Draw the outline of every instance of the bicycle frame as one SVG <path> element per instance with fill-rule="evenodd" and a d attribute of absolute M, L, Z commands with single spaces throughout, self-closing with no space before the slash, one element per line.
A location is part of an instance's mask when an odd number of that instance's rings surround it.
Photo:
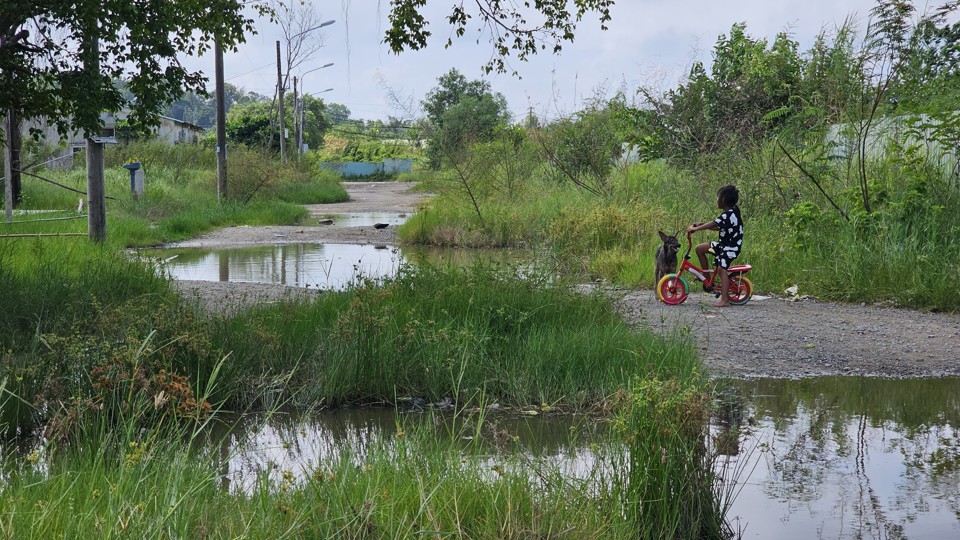
<path fill-rule="evenodd" d="M 695 276 L 698 280 L 706 286 L 712 287 L 718 271 L 702 268 L 691 262 L 692 240 L 691 233 L 687 233 L 688 247 L 676 275 L 680 277 L 684 270 Z M 708 272 L 711 278 L 707 282 L 706 275 Z"/>

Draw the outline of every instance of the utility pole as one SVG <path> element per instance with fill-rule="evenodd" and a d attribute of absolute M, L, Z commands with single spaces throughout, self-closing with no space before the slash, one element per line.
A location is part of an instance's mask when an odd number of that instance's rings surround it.
<path fill-rule="evenodd" d="M 216 96 L 216 132 L 217 164 L 217 194 L 219 202 L 225 202 L 227 195 L 227 156 L 225 122 L 225 93 L 223 53 L 219 37 L 215 43 L 215 74 Z"/>
<path fill-rule="evenodd" d="M 10 156 L 10 183 L 12 194 L 12 202 L 13 208 L 18 208 L 22 199 L 21 168 L 21 151 L 22 145 L 20 129 L 20 122 L 17 112 L 11 107 L 7 113 L 7 121 L 9 126 L 8 141 Z"/>
<path fill-rule="evenodd" d="M 284 83 L 282 77 L 281 52 L 279 39 L 276 43 L 277 69 L 278 77 L 279 116 L 279 131 L 280 153 L 280 161 L 282 166 L 284 162 L 285 144 L 285 138 L 284 117 L 285 113 L 284 106 Z"/>
<path fill-rule="evenodd" d="M 90 240 L 102 244 L 106 239 L 106 232 L 104 164 L 103 142 L 95 138 L 94 134 L 86 133 L 87 200 L 88 214 L 88 233 Z M 99 38 L 97 33 L 97 23 L 95 20 L 92 24 L 88 23 L 84 31 L 81 49 L 83 67 L 92 82 L 100 72 L 99 53 Z"/>
<path fill-rule="evenodd" d="M 13 213 L 12 164 L 12 146 L 10 120 L 9 110 L 8 115 L 3 118 L 2 123 L 2 127 L 4 134 L 4 163 L 5 207 L 5 214 L 6 222 L 9 223 L 13 221 Z"/>
<path fill-rule="evenodd" d="M 293 134 L 293 139 L 295 146 L 297 143 L 299 130 L 303 128 L 298 123 L 298 119 L 299 103 L 297 97 L 297 77 L 293 76 L 293 101 L 294 105 L 293 118 L 294 125 Z M 299 146 L 296 146 L 293 153 L 299 160 Z"/>
<path fill-rule="evenodd" d="M 104 143 L 92 137 L 87 137 L 86 141 L 88 226 L 88 234 L 90 239 L 101 244 L 106 240 L 106 231 L 104 165 Z"/>

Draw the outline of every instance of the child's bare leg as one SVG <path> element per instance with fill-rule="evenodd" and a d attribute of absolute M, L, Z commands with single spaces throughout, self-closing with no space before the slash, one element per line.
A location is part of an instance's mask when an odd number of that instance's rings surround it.
<path fill-rule="evenodd" d="M 728 272 L 726 268 L 718 266 L 716 270 L 721 284 L 721 295 L 718 302 L 711 304 L 714 307 L 726 307 L 731 305 L 729 301 L 729 287 Z"/>
<path fill-rule="evenodd" d="M 706 254 L 710 248 L 710 243 L 701 243 L 696 246 L 695 250 L 699 260 L 700 264 L 700 268 L 705 270 L 709 270 Z"/>

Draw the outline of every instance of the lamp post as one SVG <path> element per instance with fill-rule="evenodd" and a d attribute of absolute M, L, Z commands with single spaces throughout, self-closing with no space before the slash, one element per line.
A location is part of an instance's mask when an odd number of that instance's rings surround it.
<path fill-rule="evenodd" d="M 285 132 L 284 121 L 285 109 L 283 96 L 286 82 L 283 80 L 280 51 L 280 41 L 276 40 L 276 46 L 278 77 L 279 118 L 280 154 L 281 166 L 284 162 L 285 150 Z M 295 38 L 312 31 L 333 24 L 336 20 L 328 20 L 314 27 L 302 31 L 287 38 L 287 56 L 289 62 L 290 52 L 290 42 Z M 287 76 L 290 75 L 288 70 Z"/>
<path fill-rule="evenodd" d="M 304 103 L 301 97 L 300 110 L 300 129 L 298 143 L 299 152 L 302 154 L 303 150 L 303 126 L 305 118 Z M 314 96 L 317 94 L 325 93 L 333 90 L 333 88 L 327 88 L 327 89 L 308 95 Z"/>
<path fill-rule="evenodd" d="M 297 143 L 297 153 L 302 155 L 303 129 L 303 120 L 304 116 L 302 96 L 298 102 L 295 95 L 295 123 L 299 121 L 299 129 L 295 129 L 295 140 Z M 301 89 L 305 89 L 305 75 L 318 70 L 333 66 L 335 64 L 331 62 L 315 68 L 314 68 L 303 73 L 299 76 Z M 305 91 L 301 91 L 301 94 L 305 94 Z"/>

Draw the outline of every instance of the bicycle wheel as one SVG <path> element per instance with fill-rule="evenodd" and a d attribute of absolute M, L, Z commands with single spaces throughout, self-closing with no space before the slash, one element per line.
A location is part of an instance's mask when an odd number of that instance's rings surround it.
<path fill-rule="evenodd" d="M 731 274 L 729 280 L 729 295 L 730 303 L 736 305 L 744 305 L 752 298 L 752 284 L 750 280 L 742 274 Z"/>
<path fill-rule="evenodd" d="M 656 291 L 658 296 L 661 301 L 669 305 L 676 305 L 684 302 L 688 296 L 688 289 L 685 280 L 675 274 L 668 274 L 663 276 L 657 286 Z"/>

